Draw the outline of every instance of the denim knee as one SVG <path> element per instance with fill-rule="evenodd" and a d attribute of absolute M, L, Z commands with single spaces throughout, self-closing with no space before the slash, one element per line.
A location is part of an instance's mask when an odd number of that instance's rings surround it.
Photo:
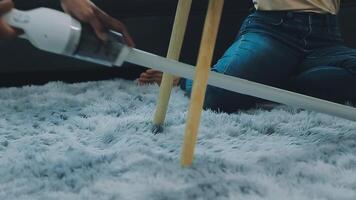
<path fill-rule="evenodd" d="M 239 110 L 245 110 L 250 109 L 256 106 L 257 103 L 261 102 L 261 100 L 257 98 L 244 95 L 236 93 L 223 89 L 211 86 L 208 86 L 205 98 L 204 107 L 204 109 L 208 109 L 219 112 L 224 112 L 231 113 L 235 112 Z"/>

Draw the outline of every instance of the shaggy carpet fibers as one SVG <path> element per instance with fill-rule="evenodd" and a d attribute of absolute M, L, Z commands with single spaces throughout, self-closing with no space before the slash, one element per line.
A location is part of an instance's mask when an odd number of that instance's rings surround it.
<path fill-rule="evenodd" d="M 151 122 L 158 90 L 157 86 L 140 87 L 131 82 L 117 80 L 76 84 L 52 83 L 42 86 L 0 89 L 0 199 L 110 199 L 131 200 L 230 199 L 249 199 L 292 200 L 315 199 L 356 200 L 356 123 L 321 114 L 280 106 L 270 110 L 255 110 L 229 115 L 205 111 L 203 115 L 194 165 L 190 168 L 184 169 L 180 167 L 179 161 L 187 111 L 189 101 L 179 89 L 174 90 L 164 132 L 158 135 L 151 134 Z"/>

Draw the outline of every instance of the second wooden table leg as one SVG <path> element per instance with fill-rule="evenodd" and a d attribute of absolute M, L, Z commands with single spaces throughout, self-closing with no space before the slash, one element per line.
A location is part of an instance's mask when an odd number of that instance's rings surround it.
<path fill-rule="evenodd" d="M 193 161 L 196 141 L 199 128 L 201 115 L 203 107 L 204 100 L 207 87 L 208 78 L 214 50 L 221 17 L 224 3 L 224 0 L 209 0 L 208 12 L 205 21 L 205 22 L 201 44 L 197 63 L 195 77 L 191 97 L 191 101 L 189 110 L 188 115 L 184 141 L 181 158 L 181 163 L 184 168 L 191 165 Z"/>

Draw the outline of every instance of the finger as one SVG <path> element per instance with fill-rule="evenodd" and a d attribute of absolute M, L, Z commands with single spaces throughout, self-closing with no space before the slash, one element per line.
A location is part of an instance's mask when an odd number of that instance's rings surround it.
<path fill-rule="evenodd" d="M 72 15 L 72 14 L 65 3 L 62 1 L 61 2 L 61 6 L 64 12 L 68 13 L 68 14 Z"/>
<path fill-rule="evenodd" d="M 10 0 L 2 0 L 4 1 L 0 1 L 0 16 L 1 16 L 8 12 L 12 9 L 14 5 L 12 1 Z"/>
<path fill-rule="evenodd" d="M 151 76 L 147 74 L 142 74 L 141 73 L 140 78 L 145 78 L 147 79 Z"/>
<path fill-rule="evenodd" d="M 107 40 L 107 34 L 106 30 L 103 25 L 99 20 L 99 19 L 95 17 L 89 22 L 92 27 L 94 30 L 96 34 L 100 40 L 105 41 Z"/>
<path fill-rule="evenodd" d="M 109 16 L 105 15 L 99 15 L 100 17 L 100 19 L 105 25 L 108 29 L 111 29 L 118 32 L 122 34 L 127 45 L 131 47 L 134 47 L 135 45 L 132 38 L 128 32 L 124 24 L 123 24 L 119 21 Z"/>
<path fill-rule="evenodd" d="M 157 74 L 155 73 L 159 74 L 162 74 L 162 72 L 152 69 L 148 69 L 147 71 L 146 69 L 146 73 L 153 74 Z"/>
<path fill-rule="evenodd" d="M 150 77 L 140 77 L 139 80 L 143 81 L 147 81 L 145 82 L 150 81 L 155 80 Z"/>
<path fill-rule="evenodd" d="M 148 78 L 158 78 L 162 79 L 162 74 L 153 74 L 143 73 L 139 76 L 141 77 Z"/>
<path fill-rule="evenodd" d="M 101 10 L 99 8 L 95 7 L 94 10 L 95 13 L 98 17 L 100 21 L 104 24 L 106 28 L 111 29 L 120 33 L 122 33 L 126 43 L 128 46 L 133 47 L 135 46 L 134 42 L 128 31 L 124 24 L 117 20 L 111 17 Z"/>
<path fill-rule="evenodd" d="M 160 83 L 161 81 L 161 79 L 160 78 L 152 77 L 148 78 L 144 77 L 140 77 L 139 79 L 141 82 L 152 83 Z"/>
<path fill-rule="evenodd" d="M 162 79 L 163 77 L 163 73 L 161 72 L 156 71 L 154 72 L 152 71 L 148 72 L 146 71 L 143 75 L 143 76 L 148 77 Z"/>
<path fill-rule="evenodd" d="M 16 37 L 18 35 L 18 31 L 15 29 L 14 29 L 7 24 L 2 20 L 0 18 L 0 37 L 6 39 L 8 39 Z"/>
<path fill-rule="evenodd" d="M 147 77 L 151 76 L 149 73 L 145 72 L 140 74 L 142 75 L 140 76 L 147 76 Z"/>
<path fill-rule="evenodd" d="M 139 75 L 141 76 L 139 77 L 147 77 L 149 76 L 145 73 L 143 73 Z"/>

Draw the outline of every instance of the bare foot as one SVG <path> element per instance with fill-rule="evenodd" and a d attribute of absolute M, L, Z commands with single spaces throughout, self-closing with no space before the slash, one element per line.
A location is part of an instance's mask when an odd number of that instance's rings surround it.
<path fill-rule="evenodd" d="M 138 80 L 138 81 L 140 85 L 155 84 L 155 83 L 159 85 L 161 84 L 163 73 L 159 71 L 151 69 L 148 69 L 147 71 L 141 74 Z M 180 78 L 178 77 L 174 77 L 174 81 L 173 85 L 176 86 L 178 85 Z"/>

